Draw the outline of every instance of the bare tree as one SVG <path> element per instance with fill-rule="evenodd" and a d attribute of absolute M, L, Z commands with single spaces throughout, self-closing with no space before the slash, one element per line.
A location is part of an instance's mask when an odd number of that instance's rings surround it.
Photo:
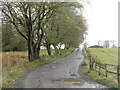
<path fill-rule="evenodd" d="M 110 47 L 110 43 L 109 40 L 105 40 L 104 43 L 103 47 L 105 48 L 109 48 Z"/>
<path fill-rule="evenodd" d="M 102 40 L 99 40 L 97 44 L 100 46 L 104 46 L 101 44 L 103 43 Z"/>
<path fill-rule="evenodd" d="M 115 40 L 111 40 L 110 42 L 112 43 L 112 48 L 116 47 L 115 46 Z"/>

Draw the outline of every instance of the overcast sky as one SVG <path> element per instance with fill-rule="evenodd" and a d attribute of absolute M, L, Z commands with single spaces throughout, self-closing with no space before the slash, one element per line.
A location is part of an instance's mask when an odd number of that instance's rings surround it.
<path fill-rule="evenodd" d="M 118 41 L 118 1 L 120 1 L 120 0 L 89 0 L 90 2 L 90 4 L 89 5 L 85 5 L 85 7 L 84 14 L 87 20 L 88 24 L 88 32 L 87 41 L 89 45 L 93 45 L 97 43 L 100 40 L 114 40 Z"/>

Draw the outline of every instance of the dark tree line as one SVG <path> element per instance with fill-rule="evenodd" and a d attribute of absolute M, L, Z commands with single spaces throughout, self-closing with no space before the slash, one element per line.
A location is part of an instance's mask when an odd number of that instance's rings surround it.
<path fill-rule="evenodd" d="M 20 36 L 9 22 L 5 22 L 7 23 L 2 23 L 2 51 L 23 51 L 27 50 L 27 47 L 26 44 L 27 46 L 26 42 L 23 37 Z"/>
<path fill-rule="evenodd" d="M 9 42 L 7 42 L 6 38 L 8 38 L 11 40 L 7 40 L 10 41 L 14 41 L 13 45 L 11 44 L 12 46 L 14 46 L 14 43 L 17 44 L 21 43 L 23 49 L 25 44 L 25 48 L 27 44 L 28 51 L 28 55 L 29 61 L 32 61 L 40 58 L 40 52 L 41 46 L 46 46 L 49 55 L 51 55 L 51 44 L 54 48 L 57 55 L 63 44 L 65 47 L 65 49 L 67 49 L 71 47 L 78 47 L 80 43 L 82 43 L 84 39 L 84 36 L 83 36 L 86 31 L 87 27 L 86 26 L 86 22 L 82 14 L 82 10 L 83 6 L 80 3 L 76 2 L 51 2 L 21 2 L 17 3 L 9 2 L 2 2 L 3 23 L 3 24 L 3 41 L 4 39 L 3 47 L 8 47 L 9 49 Z M 15 47 L 13 50 L 17 50 Z M 18 50 L 20 48 L 19 46 Z"/>

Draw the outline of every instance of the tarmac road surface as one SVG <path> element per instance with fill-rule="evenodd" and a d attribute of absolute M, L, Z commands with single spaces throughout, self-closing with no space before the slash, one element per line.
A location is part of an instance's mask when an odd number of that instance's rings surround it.
<path fill-rule="evenodd" d="M 65 57 L 55 61 L 48 64 L 43 65 L 38 67 L 37 68 L 30 71 L 16 84 L 17 89 L 18 88 L 106 88 L 106 86 L 100 84 L 90 79 L 82 74 L 80 74 L 81 69 L 80 65 L 81 65 L 84 59 L 84 57 L 82 53 L 82 50 L 78 49 L 75 49 L 71 54 Z"/>

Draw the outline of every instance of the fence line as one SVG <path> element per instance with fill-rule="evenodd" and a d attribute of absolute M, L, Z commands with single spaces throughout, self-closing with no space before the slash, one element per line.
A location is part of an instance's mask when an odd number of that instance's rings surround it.
<path fill-rule="evenodd" d="M 117 80 L 120 84 L 120 66 L 119 65 L 107 64 L 102 63 L 97 61 L 97 60 L 94 59 L 96 58 L 93 58 L 90 52 L 86 49 L 85 50 L 86 52 L 88 57 L 89 63 L 89 68 L 90 70 L 94 70 L 96 72 L 100 75 L 102 75 L 106 77 L 108 77 L 108 73 L 114 74 L 117 75 Z M 114 67 L 114 68 L 116 71 L 117 72 L 109 71 L 108 68 L 109 66 Z M 101 69 L 103 69 L 105 73 L 101 72 Z M 98 69 L 97 70 L 97 68 L 98 68 Z"/>

